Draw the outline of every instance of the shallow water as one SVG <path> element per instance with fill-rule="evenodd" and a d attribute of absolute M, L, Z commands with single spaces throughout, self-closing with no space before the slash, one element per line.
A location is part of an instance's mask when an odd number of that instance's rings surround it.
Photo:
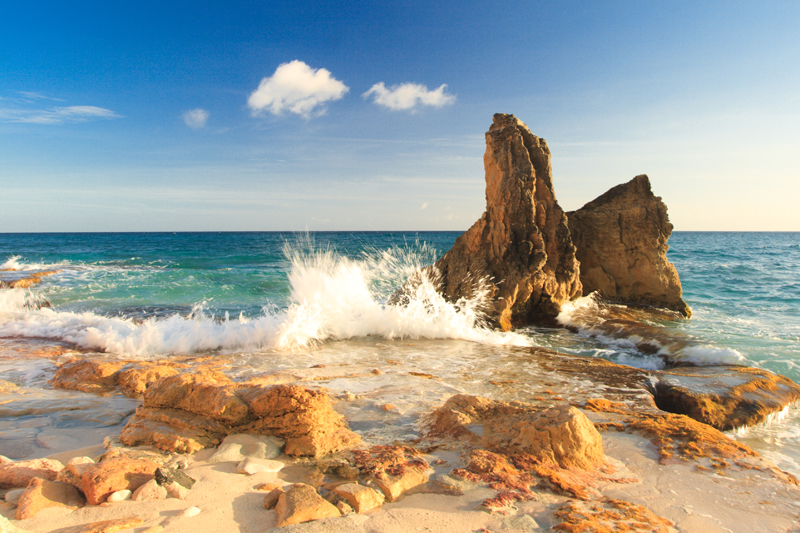
<path fill-rule="evenodd" d="M 506 335 L 483 327 L 480 299 L 450 305 L 424 285 L 407 308 L 388 306 L 385 302 L 412 272 L 432 262 L 451 246 L 458 232 L 430 233 L 319 233 L 312 236 L 278 233 L 103 234 L 0 234 L 0 269 L 16 268 L 15 273 L 60 269 L 29 290 L 0 290 L 0 338 L 10 339 L 0 352 L 2 377 L 27 390 L 2 412 L 3 444 L 18 446 L 18 454 L 44 455 L 60 433 L 67 443 L 72 426 L 112 433 L 136 403 L 117 396 L 102 397 L 52 390 L 46 383 L 55 368 L 51 359 L 20 356 L 26 343 L 33 347 L 41 339 L 115 357 L 148 359 L 190 354 L 209 354 L 225 360 L 228 372 L 235 376 L 304 369 L 323 364 L 321 384 L 340 397 L 351 392 L 357 399 L 338 404 L 356 430 L 382 441 L 414 435 L 420 416 L 459 391 L 506 400 L 538 401 L 548 391 L 566 398 L 571 391 L 596 386 L 577 378 L 568 383 L 541 369 L 522 346 L 541 346 L 568 354 L 605 358 L 633 366 L 657 369 L 680 360 L 706 364 L 738 362 L 760 366 L 800 380 L 800 233 L 674 233 L 670 258 L 677 266 L 694 317 L 687 321 L 649 314 L 636 315 L 644 326 L 611 336 L 591 330 L 591 317 L 599 312 L 590 299 L 564 310 L 563 321 L 579 328 L 577 334 L 564 329 L 528 328 Z M 784 419 L 736 435 L 796 474 L 800 474 L 800 418 L 792 412 Z M 73 414 L 48 408 L 71 403 L 90 420 L 65 423 Z M 25 304 L 43 298 L 53 306 L 33 311 Z M 658 346 L 656 350 L 641 350 L 642 337 Z M 386 402 L 397 409 L 383 411 Z"/>

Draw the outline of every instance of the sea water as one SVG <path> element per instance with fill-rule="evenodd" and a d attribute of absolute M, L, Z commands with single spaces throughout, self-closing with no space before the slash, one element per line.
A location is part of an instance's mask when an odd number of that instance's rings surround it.
<path fill-rule="evenodd" d="M 435 385 L 415 390 L 413 403 L 406 397 L 410 386 L 377 375 L 365 385 L 351 379 L 329 380 L 324 386 L 339 390 L 367 387 L 363 395 L 377 394 L 406 406 L 393 438 L 413 433 L 414 418 L 449 394 L 463 392 L 490 394 L 501 399 L 524 399 L 537 393 L 531 383 L 544 378 L 522 358 L 520 347 L 539 346 L 588 357 L 602 357 L 633 366 L 657 369 L 677 360 L 701 364 L 736 363 L 767 368 L 800 382 L 800 233 L 718 233 L 674 232 L 669 257 L 679 270 L 685 299 L 695 313 L 691 320 L 642 318 L 665 335 L 660 351 L 641 353 L 636 335 L 611 337 L 594 333 L 586 320 L 598 309 L 590 297 L 565 307 L 559 320 L 578 329 L 529 327 L 510 333 L 494 332 L 483 322 L 481 294 L 470 301 L 447 303 L 426 283 L 421 284 L 408 306 L 388 306 L 389 297 L 420 267 L 431 264 L 453 245 L 457 232 L 362 232 L 301 234 L 257 232 L 253 233 L 0 234 L 0 270 L 0 279 L 42 270 L 59 270 L 30 289 L 0 290 L 0 339 L 45 339 L 68 343 L 86 351 L 146 359 L 202 354 L 229 358 L 232 374 L 329 364 L 379 365 L 389 358 L 442 378 Z M 762 425 L 732 434 L 776 461 L 782 467 L 800 476 L 800 416 L 791 408 Z M 5 356 L 0 367 L 20 385 L 46 388 L 46 363 Z M 16 425 L 32 424 L 24 415 L 6 413 L 5 427 Z M 484 384 L 488 379 L 517 384 L 489 391 Z M 355 413 L 355 430 L 372 423 Z M 46 300 L 52 307 L 35 308 Z"/>

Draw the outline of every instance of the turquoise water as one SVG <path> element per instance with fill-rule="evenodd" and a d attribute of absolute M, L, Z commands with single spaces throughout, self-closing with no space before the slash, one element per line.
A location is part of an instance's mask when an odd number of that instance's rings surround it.
<path fill-rule="evenodd" d="M 449 304 L 424 287 L 407 309 L 384 305 L 392 293 L 417 268 L 431 263 L 451 247 L 459 232 L 383 232 L 306 234 L 280 233 L 0 234 L 0 269 L 17 269 L 0 275 L 7 278 L 25 271 L 60 270 L 29 290 L 0 290 L 0 338 L 43 338 L 72 343 L 91 350 L 144 358 L 200 353 L 238 353 L 247 361 L 276 359 L 278 354 L 295 354 L 299 358 L 323 357 L 314 349 L 344 340 L 439 339 L 436 350 L 448 350 L 441 342 L 453 342 L 453 349 L 462 350 L 463 341 L 475 342 L 472 357 L 480 356 L 481 345 L 493 354 L 503 345 L 537 345 L 593 357 L 603 357 L 647 369 L 665 366 L 665 353 L 641 353 L 634 342 L 561 329 L 527 328 L 508 335 L 490 330 L 482 324 L 479 301 Z M 680 273 L 685 299 L 695 313 L 691 320 L 645 319 L 668 334 L 691 340 L 691 347 L 669 357 L 701 364 L 737 362 L 767 368 L 800 382 L 800 233 L 711 233 L 677 232 L 671 237 L 669 257 Z M 800 474 L 800 418 L 793 410 L 785 420 L 738 436 L 768 453 L 784 468 Z M 25 303 L 45 300 L 53 307 L 33 311 Z M 403 343 L 390 348 L 402 353 Z"/>

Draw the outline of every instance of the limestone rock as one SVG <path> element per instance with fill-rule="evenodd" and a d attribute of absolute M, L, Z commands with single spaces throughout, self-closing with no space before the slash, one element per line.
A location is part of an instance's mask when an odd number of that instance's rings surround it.
<path fill-rule="evenodd" d="M 338 517 L 342 515 L 337 508 L 320 496 L 314 488 L 308 485 L 298 483 L 291 486 L 285 494 L 280 495 L 275 509 L 277 513 L 277 526 L 281 527 L 292 524 L 296 524 L 329 517 Z"/>
<path fill-rule="evenodd" d="M 337 486 L 331 491 L 344 500 L 354 509 L 356 513 L 361 513 L 381 507 L 385 499 L 385 496 L 371 488 L 353 483 L 346 483 Z"/>
<path fill-rule="evenodd" d="M 392 502 L 398 499 L 402 494 L 411 489 L 420 485 L 427 483 L 429 477 L 424 471 L 414 468 L 410 468 L 396 475 L 388 474 L 384 474 L 371 479 L 382 492 L 387 501 Z"/>
<path fill-rule="evenodd" d="M 163 500 L 167 498 L 167 492 L 165 488 L 157 483 L 158 482 L 154 479 L 148 481 L 135 490 L 131 496 L 131 500 L 136 501 Z"/>
<path fill-rule="evenodd" d="M 225 437 L 218 449 L 207 461 L 211 463 L 226 462 L 241 462 L 247 458 L 266 459 L 264 460 L 272 459 L 280 455 L 281 446 L 276 443 L 277 438 L 260 435 L 238 434 L 235 434 Z"/>
<path fill-rule="evenodd" d="M 94 505 L 104 502 L 111 493 L 121 490 L 135 490 L 148 481 L 154 478 L 154 474 L 159 465 L 151 461 L 143 459 L 135 459 L 115 458 L 103 461 L 88 468 L 82 475 L 82 488 L 89 504 Z"/>
<path fill-rule="evenodd" d="M 203 416 L 177 409 L 165 409 L 151 408 L 140 406 L 133 417 L 127 423 L 120 436 L 121 441 L 129 446 L 152 445 L 161 449 L 179 453 L 194 453 L 205 448 L 219 444 L 228 430 L 224 424 Z"/>
<path fill-rule="evenodd" d="M 19 501 L 15 516 L 16 520 L 21 520 L 31 518 L 44 508 L 53 507 L 66 507 L 72 509 L 76 509 L 85 505 L 85 500 L 75 487 L 69 484 L 50 481 L 39 478 L 33 478 L 28 485 Z"/>
<path fill-rule="evenodd" d="M 285 494 L 284 488 L 280 487 L 275 487 L 266 494 L 264 500 L 264 507 L 269 510 L 275 508 L 281 495 Z"/>
<path fill-rule="evenodd" d="M 554 319 L 563 303 L 580 296 L 579 266 L 565 215 L 556 199 L 553 187 L 549 148 L 544 140 L 533 135 L 525 124 L 512 115 L 496 114 L 486 137 L 486 151 L 484 157 L 487 208 L 481 218 L 466 232 L 457 238 L 451 250 L 434 264 L 440 278 L 441 291 L 449 301 L 473 298 L 480 279 L 484 279 L 492 301 L 488 314 L 506 331 L 514 326 Z"/>
<path fill-rule="evenodd" d="M 119 386 L 126 395 L 132 397 L 140 397 L 145 393 L 148 387 L 163 377 L 176 375 L 179 371 L 175 367 L 164 364 L 158 364 L 141 362 L 129 367 L 124 368 L 118 373 L 117 380 Z"/>
<path fill-rule="evenodd" d="M 240 394 L 249 406 L 256 420 L 242 428 L 245 432 L 274 435 L 286 441 L 284 453 L 291 456 L 319 456 L 337 451 L 360 441 L 360 437 L 348 429 L 341 416 L 333 410 L 328 396 L 324 392 L 316 391 L 293 385 L 279 385 L 274 387 L 246 386 L 240 389 Z"/>
<path fill-rule="evenodd" d="M 555 464 L 562 468 L 574 468 L 587 469 L 599 467 L 605 462 L 601 436 L 585 415 L 575 408 L 568 405 L 562 405 L 543 410 L 519 402 L 507 403 L 469 395 L 457 395 L 452 397 L 440 408 L 433 413 L 431 420 L 430 434 L 449 435 L 465 441 L 473 446 L 506 453 L 521 453 L 528 454 L 545 464 Z"/>
<path fill-rule="evenodd" d="M 180 374 L 163 378 L 149 387 L 144 397 L 144 407 L 178 409 L 213 419 L 228 425 L 236 425 L 244 422 L 248 416 L 248 407 L 235 393 L 235 389 L 229 379 L 221 373 L 205 371 L 197 373 Z"/>
<path fill-rule="evenodd" d="M 85 456 L 71 458 L 67 464 L 58 474 L 57 481 L 71 484 L 79 489 L 81 488 L 82 476 L 86 469 L 95 464 L 94 460 Z"/>
<path fill-rule="evenodd" d="M 128 362 L 124 361 L 106 361 L 91 359 L 69 361 L 57 369 L 51 382 L 55 388 L 60 388 L 93 393 L 102 393 L 111 391 L 116 387 L 117 373 Z"/>
<path fill-rule="evenodd" d="M 597 291 L 608 301 L 630 304 L 639 304 L 671 309 L 687 317 L 691 316 L 691 311 L 682 298 L 682 290 L 677 270 L 666 258 L 668 240 L 673 228 L 668 218 L 666 204 L 652 193 L 649 177 L 641 174 L 629 182 L 616 186 L 578 210 L 568 213 L 569 227 L 580 264 L 580 275 L 584 296 Z"/>
<path fill-rule="evenodd" d="M 16 488 L 27 487 L 28 483 L 34 478 L 40 478 L 52 481 L 56 480 L 60 471 L 64 468 L 62 463 L 58 461 L 49 459 L 34 459 L 32 460 L 0 463 L 0 488 Z"/>
<path fill-rule="evenodd" d="M 739 366 L 716 366 L 712 367 L 683 367 L 654 373 L 658 380 L 655 384 L 655 402 L 660 409 L 673 413 L 682 414 L 707 424 L 721 431 L 728 431 L 736 428 L 755 425 L 766 420 L 767 416 L 778 411 L 800 399 L 800 387 L 790 379 L 762 369 Z"/>

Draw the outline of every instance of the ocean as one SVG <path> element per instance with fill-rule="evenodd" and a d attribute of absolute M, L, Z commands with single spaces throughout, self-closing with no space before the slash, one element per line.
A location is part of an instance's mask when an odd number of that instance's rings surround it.
<path fill-rule="evenodd" d="M 622 364 L 657 370 L 674 363 L 747 365 L 765 368 L 800 382 L 800 233 L 673 232 L 668 258 L 676 265 L 693 318 L 686 320 L 655 315 L 646 322 L 663 333 L 660 351 L 641 353 L 636 335 L 608 337 L 591 329 L 591 318 L 598 306 L 590 297 L 565 307 L 558 321 L 573 328 L 528 327 L 507 334 L 489 329 L 481 318 L 481 300 L 445 303 L 430 287 L 422 286 L 408 307 L 386 305 L 390 296 L 416 269 L 432 263 L 451 247 L 459 232 L 323 232 L 308 234 L 259 232 L 221 233 L 148 233 L 0 234 L 0 279 L 12 279 L 27 272 L 58 270 L 29 289 L 0 289 L 0 378 L 18 384 L 27 394 L 0 401 L 0 454 L 16 458 L 41 456 L 119 428 L 136 404 L 131 400 L 52 390 L 47 383 L 56 368 L 50 359 L 31 356 L 42 343 L 57 342 L 103 358 L 150 359 L 209 356 L 224 362 L 227 373 L 241 377 L 254 373 L 320 365 L 365 368 L 398 363 L 434 379 L 406 381 L 382 372 L 363 380 L 343 375 L 320 382 L 331 391 L 390 401 L 399 408 L 389 421 L 357 405 L 347 414 L 352 428 L 376 440 L 413 437 L 421 414 L 461 391 L 523 401 L 534 394 L 532 384 L 548 376 L 524 358 L 524 347 L 539 346 L 574 355 L 606 358 Z M 790 407 L 763 424 L 729 433 L 800 477 L 800 411 Z"/>

